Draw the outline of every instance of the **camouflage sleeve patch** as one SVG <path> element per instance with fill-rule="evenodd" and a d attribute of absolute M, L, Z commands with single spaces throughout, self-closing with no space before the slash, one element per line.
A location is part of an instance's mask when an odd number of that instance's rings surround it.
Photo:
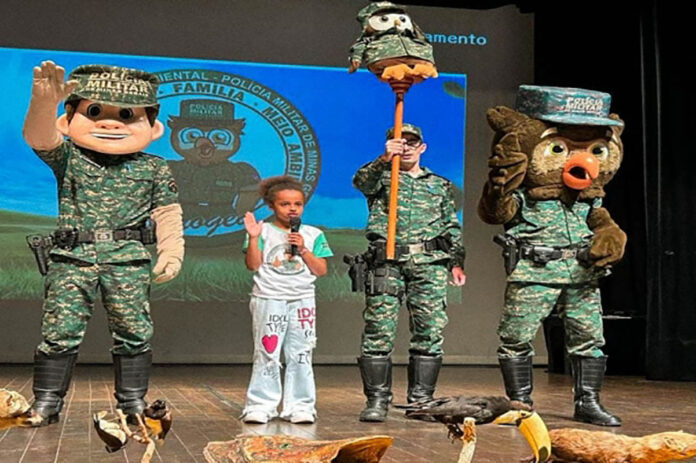
<path fill-rule="evenodd" d="M 349 57 L 349 61 L 355 61 L 362 62 L 363 55 L 367 44 L 366 38 L 359 37 L 356 41 L 352 46 L 350 50 Z"/>
<path fill-rule="evenodd" d="M 353 177 L 352 182 L 354 187 L 366 195 L 375 195 L 382 187 L 381 182 L 380 181 L 384 172 L 389 169 L 390 165 L 391 164 L 378 159 L 361 166 Z"/>
<path fill-rule="evenodd" d="M 162 159 L 152 158 L 155 162 L 156 170 L 154 177 L 154 181 L 152 203 L 152 208 L 155 209 L 159 207 L 164 206 L 178 202 L 178 187 L 174 178 L 166 162 Z"/>
<path fill-rule="evenodd" d="M 443 208 L 442 212 L 445 229 L 450 238 L 452 245 L 450 252 L 451 260 L 450 267 L 457 266 L 463 268 L 466 254 L 466 251 L 462 241 L 462 229 L 457 217 L 457 212 L 455 202 L 455 195 L 456 191 L 455 187 L 451 182 L 447 181 L 446 186 L 447 197 L 443 203 Z"/>
<path fill-rule="evenodd" d="M 33 150 L 40 159 L 50 167 L 58 179 L 62 178 L 66 169 L 70 151 L 71 143 L 67 141 L 64 141 L 52 150 Z"/>

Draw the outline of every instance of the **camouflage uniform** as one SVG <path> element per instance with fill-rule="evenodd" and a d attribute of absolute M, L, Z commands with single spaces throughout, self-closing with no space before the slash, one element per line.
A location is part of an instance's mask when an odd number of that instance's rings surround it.
<path fill-rule="evenodd" d="M 82 341 L 96 298 L 97 287 L 101 289 L 102 300 L 108 315 L 109 327 L 115 342 L 112 353 L 130 355 L 148 351 L 153 329 L 148 300 L 150 284 L 150 253 L 139 240 L 120 240 L 81 244 L 71 249 L 54 248 L 51 252 L 51 261 L 45 284 L 44 314 L 42 324 L 43 341 L 38 349 L 47 354 L 59 354 L 77 348 Z M 116 156 L 94 153 L 80 148 L 65 140 L 56 150 L 35 152 L 53 171 L 58 183 L 59 210 L 58 229 L 97 230 L 113 230 L 136 227 L 148 219 L 152 209 L 177 202 L 176 186 L 166 162 L 161 158 L 143 153 Z"/>
<path fill-rule="evenodd" d="M 53 236 L 55 246 L 51 251 L 45 285 L 42 326 L 42 341 L 34 355 L 34 402 L 30 410 L 32 426 L 42 426 L 57 423 L 71 379 L 73 368 L 99 289 L 113 339 L 115 405 L 127 415 L 143 413 L 153 358 L 149 343 L 153 330 L 148 299 L 150 287 L 150 255 L 142 243 L 144 225 L 154 212 L 159 212 L 171 222 L 162 221 L 164 232 L 169 226 L 175 229 L 162 240 L 175 240 L 180 252 L 184 241 L 176 235 L 180 219 L 176 184 L 164 159 L 138 152 L 163 128 L 154 121 L 159 108 L 156 97 L 157 77 L 143 71 L 103 65 L 85 65 L 74 69 L 68 78 L 78 82 L 66 99 L 66 113 L 57 121 L 56 128 L 66 123 L 68 131 L 60 131 L 74 137 L 49 150 L 35 150 L 40 159 L 50 167 L 56 177 L 58 190 L 58 230 Z M 135 136 L 135 142 L 121 146 L 133 151 L 129 154 L 117 154 L 121 149 L 100 153 L 77 145 L 90 146 L 91 137 L 100 138 L 124 135 L 119 126 L 112 123 L 117 119 L 124 124 L 134 122 L 124 137 Z M 46 101 L 40 90 L 42 80 L 59 69 L 52 63 L 45 62 L 34 71 L 35 81 L 28 113 L 42 111 L 45 118 L 56 110 L 42 108 Z M 143 108 L 144 115 L 135 119 L 128 108 Z M 98 118 L 103 107 L 109 107 L 104 124 Z M 84 114 L 75 112 L 84 99 L 87 103 Z M 107 133 L 100 132 L 111 127 L 117 130 Z M 113 107 L 118 108 L 118 116 L 113 116 Z M 99 148 L 110 146 L 96 143 Z"/>
<path fill-rule="evenodd" d="M 355 42 L 350 49 L 349 60 L 361 62 L 368 66 L 378 61 L 390 58 L 396 58 L 408 56 L 415 57 L 428 61 L 434 62 L 432 46 L 427 40 L 409 36 L 391 31 L 385 31 L 366 37 L 362 37 Z"/>
<path fill-rule="evenodd" d="M 569 355 L 588 357 L 599 357 L 603 355 L 601 349 L 604 344 L 602 328 L 602 313 L 598 279 L 609 272 L 593 266 L 588 268 L 581 265 L 577 258 L 551 260 L 544 265 L 536 264 L 528 259 L 520 259 L 512 273 L 508 276 L 503 313 L 498 329 L 501 344 L 498 350 L 499 357 L 504 358 L 520 357 L 534 355 L 532 342 L 540 324 L 557 305 L 565 323 L 567 349 Z M 587 224 L 587 219 L 591 209 L 601 207 L 601 200 L 578 201 L 569 206 L 557 199 L 535 201 L 529 198 L 524 190 L 519 189 L 512 194 L 519 206 L 517 213 L 513 219 L 505 224 L 506 234 L 523 243 L 561 248 L 588 245 L 593 235 Z"/>
<path fill-rule="evenodd" d="M 439 236 L 447 236 L 454 246 L 448 253 L 440 249 L 401 256 L 396 263 L 386 266 L 397 271 L 389 277 L 389 282 L 406 294 L 406 301 L 410 316 L 410 328 L 412 335 L 410 351 L 425 355 L 442 355 L 442 331 L 448 321 L 446 313 L 446 289 L 448 270 L 452 266 L 463 266 L 464 248 L 461 242 L 461 230 L 456 215 L 453 184 L 425 168 L 415 177 L 407 173 L 399 173 L 399 195 L 397 211 L 396 240 L 397 245 L 419 244 Z M 390 354 L 393 349 L 397 316 L 403 297 L 387 294 L 366 296 L 366 307 L 364 311 L 365 329 L 362 338 L 362 352 L 364 356 Z M 358 170 L 353 178 L 353 185 L 367 197 L 369 208 L 367 236 L 370 241 L 386 239 L 390 175 L 390 164 L 378 159 L 365 165 Z"/>

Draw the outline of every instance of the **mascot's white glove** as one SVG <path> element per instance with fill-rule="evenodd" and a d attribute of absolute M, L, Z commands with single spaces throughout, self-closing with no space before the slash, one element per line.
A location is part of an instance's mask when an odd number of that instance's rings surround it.
<path fill-rule="evenodd" d="M 71 93 L 79 83 L 75 80 L 64 82 L 65 69 L 50 61 L 43 61 L 41 65 L 33 68 L 33 76 L 31 97 L 23 128 L 23 136 L 28 145 L 35 149 L 42 150 L 49 150 L 58 146 L 62 142 L 63 137 L 56 127 L 56 110 L 58 103 Z"/>
<path fill-rule="evenodd" d="M 182 212 L 181 206 L 177 203 L 154 209 L 151 213 L 151 218 L 156 226 L 157 250 L 158 257 L 155 265 L 153 269 L 154 279 L 154 283 L 163 283 L 175 278 L 180 271 L 184 255 L 184 246 Z"/>

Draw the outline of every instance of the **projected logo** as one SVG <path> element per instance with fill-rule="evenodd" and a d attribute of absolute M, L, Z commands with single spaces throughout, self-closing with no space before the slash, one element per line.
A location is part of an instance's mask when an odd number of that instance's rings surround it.
<path fill-rule="evenodd" d="M 159 118 L 168 126 L 171 149 L 180 159 L 170 160 L 169 165 L 178 184 L 180 200 L 184 213 L 185 235 L 208 237 L 227 234 L 243 228 L 242 221 L 246 211 L 256 211 L 259 219 L 268 213 L 257 193 L 259 182 L 264 178 L 277 175 L 288 175 L 302 181 L 307 199 L 313 193 L 318 179 L 320 164 L 319 146 L 314 131 L 299 110 L 283 96 L 260 83 L 239 75 L 203 69 L 176 69 L 156 73 L 161 82 L 158 92 L 161 109 Z"/>

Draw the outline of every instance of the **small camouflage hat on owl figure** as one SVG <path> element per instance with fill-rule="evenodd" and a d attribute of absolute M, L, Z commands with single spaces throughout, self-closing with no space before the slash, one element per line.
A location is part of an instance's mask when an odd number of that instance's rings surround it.
<path fill-rule="evenodd" d="M 349 58 L 349 72 L 354 72 L 363 63 L 372 73 L 385 80 L 403 80 L 406 76 L 421 79 L 429 77 L 437 77 L 437 72 L 435 67 L 432 46 L 421 29 L 415 24 L 404 7 L 385 1 L 381 1 L 370 4 L 359 11 L 357 17 L 362 26 L 362 32 L 351 48 Z"/>
<path fill-rule="evenodd" d="M 77 86 L 66 99 L 66 103 L 82 99 L 90 100 L 94 102 L 121 107 L 144 107 L 157 106 L 157 89 L 159 82 L 158 78 L 153 74 L 140 70 L 108 65 L 83 65 L 73 69 L 68 78 L 77 82 Z"/>

